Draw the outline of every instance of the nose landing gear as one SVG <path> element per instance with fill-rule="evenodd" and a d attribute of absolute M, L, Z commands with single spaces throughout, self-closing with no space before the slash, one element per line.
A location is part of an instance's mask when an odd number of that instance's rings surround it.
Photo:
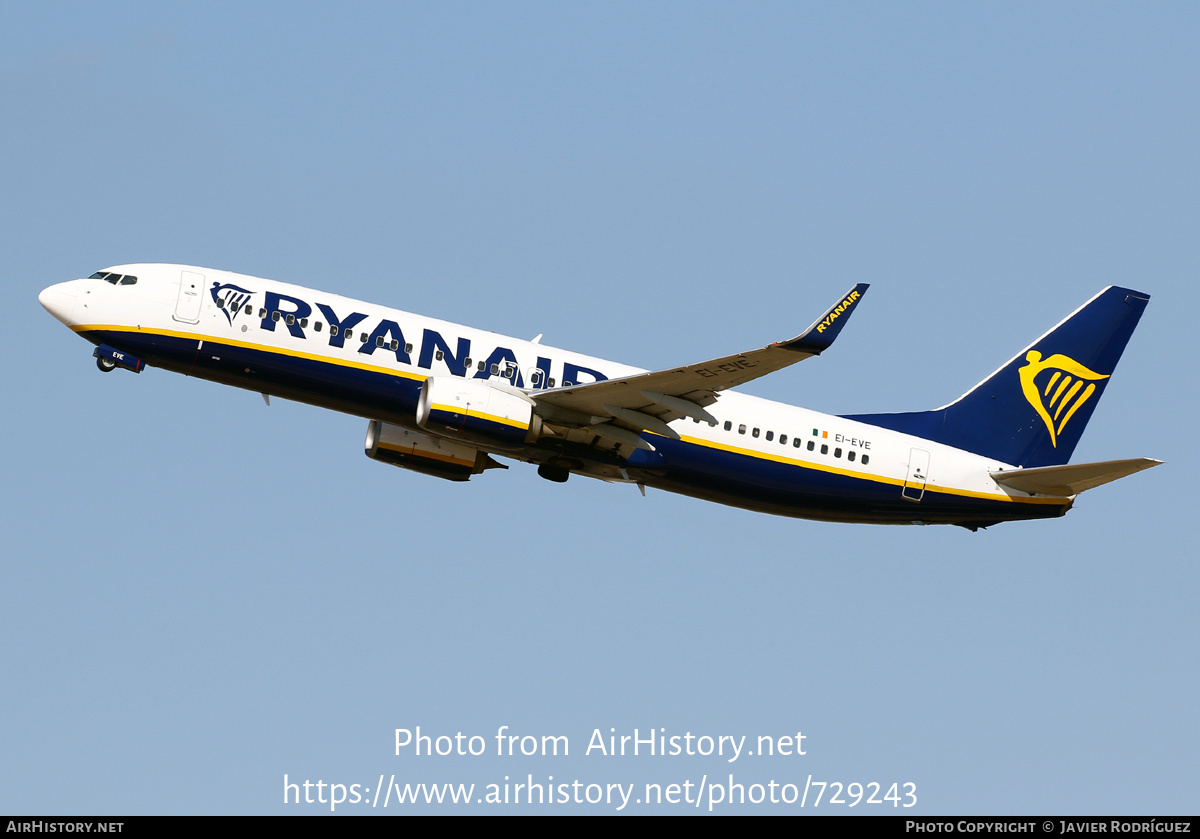
<path fill-rule="evenodd" d="M 93 352 L 98 369 L 107 373 L 120 366 L 139 374 L 144 367 L 146 362 L 137 357 L 121 351 L 107 345 L 101 344 Z"/>

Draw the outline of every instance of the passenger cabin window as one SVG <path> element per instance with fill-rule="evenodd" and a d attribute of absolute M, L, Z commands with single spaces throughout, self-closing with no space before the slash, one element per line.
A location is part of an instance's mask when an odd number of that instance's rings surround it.
<path fill-rule="evenodd" d="M 772 431 L 767 431 L 765 437 L 766 441 L 773 441 L 774 436 L 774 432 Z"/>
<path fill-rule="evenodd" d="M 847 459 L 852 462 L 856 460 L 856 453 L 853 449 L 847 452 Z"/>
<path fill-rule="evenodd" d="M 793 446 L 796 448 L 801 448 L 802 441 L 799 437 L 795 437 L 793 441 Z"/>
<path fill-rule="evenodd" d="M 867 465 L 869 462 L 869 455 L 865 454 L 861 457 L 861 461 L 862 465 Z"/>
<path fill-rule="evenodd" d="M 731 421 L 725 421 L 723 425 L 724 431 L 728 431 L 732 430 L 732 425 Z"/>
<path fill-rule="evenodd" d="M 829 448 L 827 444 L 822 444 L 819 452 L 823 455 L 828 454 Z"/>
<path fill-rule="evenodd" d="M 839 446 L 838 448 L 835 448 L 834 453 L 835 458 L 841 458 L 842 454 L 842 450 Z"/>
<path fill-rule="evenodd" d="M 781 434 L 779 440 L 780 444 L 782 445 L 786 445 L 787 441 L 788 438 L 786 434 Z"/>
<path fill-rule="evenodd" d="M 337 336 L 339 331 L 339 327 L 335 325 L 330 326 L 329 334 L 332 336 Z"/>
<path fill-rule="evenodd" d="M 738 433 L 743 435 L 746 433 L 747 427 L 745 424 L 740 424 L 738 429 Z"/>
<path fill-rule="evenodd" d="M 814 441 L 810 440 L 807 444 L 807 449 L 808 451 L 812 451 L 815 449 L 815 445 Z"/>
<path fill-rule="evenodd" d="M 314 324 L 314 330 L 318 333 L 322 331 L 323 325 L 321 321 L 315 321 Z"/>

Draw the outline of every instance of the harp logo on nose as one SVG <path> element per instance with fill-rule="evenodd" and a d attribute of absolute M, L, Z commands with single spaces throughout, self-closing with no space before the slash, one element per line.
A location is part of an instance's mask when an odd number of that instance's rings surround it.
<path fill-rule="evenodd" d="M 1018 370 L 1022 390 L 1025 397 L 1047 426 L 1053 447 L 1057 447 L 1057 439 L 1072 417 L 1096 392 L 1097 382 L 1110 377 L 1095 372 L 1065 355 L 1055 354 L 1043 360 L 1041 353 L 1035 349 L 1026 354 L 1027 365 Z"/>

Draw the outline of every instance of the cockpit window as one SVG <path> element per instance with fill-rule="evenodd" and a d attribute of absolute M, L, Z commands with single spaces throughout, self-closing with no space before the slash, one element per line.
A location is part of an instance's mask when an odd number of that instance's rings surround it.
<path fill-rule="evenodd" d="M 115 285 L 132 285 L 137 283 L 137 277 L 130 275 L 123 275 L 116 273 L 99 271 L 91 275 L 88 279 L 101 279 Z"/>

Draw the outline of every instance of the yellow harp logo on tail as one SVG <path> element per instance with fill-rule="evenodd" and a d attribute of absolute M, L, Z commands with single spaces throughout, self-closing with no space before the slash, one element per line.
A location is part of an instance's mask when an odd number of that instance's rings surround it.
<path fill-rule="evenodd" d="M 1055 354 L 1043 360 L 1040 351 L 1032 350 L 1026 354 L 1027 365 L 1017 370 L 1024 396 L 1044 422 L 1050 434 L 1052 445 L 1057 448 L 1057 439 L 1072 417 L 1091 397 L 1096 389 L 1096 382 L 1110 377 L 1094 372 L 1065 355 Z M 1053 371 L 1042 386 L 1036 380 L 1040 373 Z"/>

